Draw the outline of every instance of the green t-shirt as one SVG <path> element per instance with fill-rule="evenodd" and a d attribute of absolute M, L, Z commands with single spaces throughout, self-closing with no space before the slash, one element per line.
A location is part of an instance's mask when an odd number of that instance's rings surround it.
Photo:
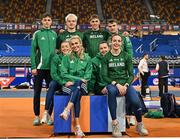
<path fill-rule="evenodd" d="M 133 68 L 132 57 L 125 52 L 124 51 L 120 51 L 122 52 L 117 56 L 112 55 L 111 51 L 110 53 L 109 51 L 102 59 L 102 64 L 101 73 L 104 81 L 108 84 L 109 84 L 113 81 L 115 81 L 120 84 L 123 85 L 126 83 L 130 84 L 132 82 L 133 78 Z"/>
<path fill-rule="evenodd" d="M 99 30 L 97 31 L 89 30 L 85 32 L 84 35 L 84 41 L 83 39 L 85 49 L 87 53 L 88 53 L 91 58 L 95 57 L 99 51 L 99 43 L 102 41 L 107 41 L 109 37 L 110 34 L 105 30 Z"/>
<path fill-rule="evenodd" d="M 78 36 L 83 40 L 83 33 L 79 31 L 76 30 L 75 32 L 68 32 L 67 30 L 58 35 L 57 40 L 57 47 L 55 48 L 59 49 L 59 47 L 63 41 L 67 41 L 73 36 L 77 35 Z"/>

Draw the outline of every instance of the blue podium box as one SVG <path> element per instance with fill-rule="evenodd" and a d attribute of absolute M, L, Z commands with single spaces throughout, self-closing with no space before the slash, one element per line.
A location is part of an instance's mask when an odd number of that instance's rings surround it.
<path fill-rule="evenodd" d="M 112 121 L 108 107 L 107 98 L 107 96 L 82 96 L 81 101 L 81 106 L 80 119 L 80 124 L 83 131 L 84 132 L 93 132 L 91 133 L 98 132 L 110 132 L 112 131 L 111 122 Z M 64 120 L 59 117 L 60 113 L 62 113 L 68 102 L 70 98 L 70 96 L 63 96 L 55 95 L 54 98 L 54 133 L 70 133 L 74 131 L 74 115 L 72 110 L 67 121 Z M 117 119 L 119 120 L 121 132 L 125 132 L 126 127 L 125 124 L 125 98 L 123 97 L 118 97 L 117 100 Z"/>

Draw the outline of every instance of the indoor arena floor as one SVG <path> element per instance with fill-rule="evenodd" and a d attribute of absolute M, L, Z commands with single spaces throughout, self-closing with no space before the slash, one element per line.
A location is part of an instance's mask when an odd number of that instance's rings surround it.
<path fill-rule="evenodd" d="M 0 90 L 0 138 L 23 138 L 21 137 L 28 138 L 57 138 L 55 137 L 62 138 L 71 138 L 76 137 L 72 134 L 70 135 L 64 134 L 56 135 L 56 137 L 53 133 L 53 126 L 42 125 L 40 126 L 33 126 L 32 124 L 34 116 L 33 113 L 33 108 L 32 104 L 33 98 L 33 90 L 29 89 L 23 89 L 19 90 L 15 89 L 2 89 L 4 90 Z M 149 135 L 146 137 L 180 137 L 180 118 L 168 118 L 156 119 L 144 118 L 143 116 L 143 120 L 145 125 L 149 132 Z M 159 103 L 160 98 L 158 96 L 158 91 L 157 87 L 151 87 L 152 95 L 152 100 L 146 99 L 145 100 L 145 104 L 146 104 L 148 108 L 159 108 L 160 106 L 160 101 Z M 131 128 L 126 130 L 126 135 L 122 136 L 126 138 L 131 137 L 140 137 L 135 131 L 135 126 L 131 126 Z M 87 134 L 86 137 L 89 138 L 111 138 L 111 134 L 109 133 L 98 134 L 100 133 L 96 134 Z M 169 92 L 174 93 L 178 102 L 179 104 L 180 102 L 180 88 L 176 87 L 169 87 Z M 42 95 L 41 104 L 41 114 L 43 113 L 44 107 L 44 101 L 46 93 L 46 91 L 43 91 L 41 97 Z M 136 87 L 137 90 L 139 90 L 139 87 Z"/>

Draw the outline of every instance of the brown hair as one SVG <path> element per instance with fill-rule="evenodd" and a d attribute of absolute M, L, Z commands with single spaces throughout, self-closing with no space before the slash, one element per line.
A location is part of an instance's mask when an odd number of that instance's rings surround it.
<path fill-rule="evenodd" d="M 118 21 L 115 19 L 109 19 L 108 18 L 107 23 L 113 24 L 111 23 L 117 23 L 118 25 Z"/>
<path fill-rule="evenodd" d="M 98 15 L 96 14 L 94 14 L 92 15 L 91 16 L 89 19 L 89 23 L 92 19 L 99 19 L 100 20 Z"/>
<path fill-rule="evenodd" d="M 50 17 L 52 20 L 52 15 L 49 13 L 44 13 L 41 17 L 41 19 L 48 17 Z"/>

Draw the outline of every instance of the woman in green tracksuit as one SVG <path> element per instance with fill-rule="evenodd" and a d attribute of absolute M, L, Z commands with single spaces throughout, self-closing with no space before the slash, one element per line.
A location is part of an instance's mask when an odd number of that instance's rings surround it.
<path fill-rule="evenodd" d="M 53 80 L 50 82 L 48 91 L 46 95 L 45 111 L 44 112 L 43 116 L 41 120 L 41 123 L 44 124 L 53 125 L 53 121 L 51 117 L 52 112 L 54 103 L 53 97 L 55 93 L 57 90 L 61 91 L 63 83 L 62 80 L 60 68 L 61 68 L 61 62 L 63 57 L 71 52 L 71 49 L 68 41 L 63 41 L 59 49 L 60 52 L 59 52 L 53 57 L 51 65 L 51 76 Z"/>
<path fill-rule="evenodd" d="M 43 26 L 42 29 L 39 30 L 34 33 L 32 41 L 31 55 L 32 75 L 34 75 L 34 94 L 33 105 L 35 117 L 33 124 L 35 126 L 40 125 L 40 117 L 39 119 L 40 111 L 40 97 L 42 86 L 43 79 L 45 79 L 47 86 L 48 87 L 51 80 L 50 71 L 51 60 L 55 53 L 56 43 L 57 34 L 52 30 L 50 28 L 52 24 L 52 20 L 51 15 L 46 13 L 47 14 L 44 14 L 41 21 Z"/>
<path fill-rule="evenodd" d="M 92 75 L 91 79 L 88 84 L 88 92 L 91 94 L 99 95 L 103 95 L 103 93 L 101 93 L 105 91 L 104 88 L 106 85 L 107 84 L 103 81 L 101 73 L 101 61 L 104 55 L 108 52 L 109 52 L 110 49 L 106 41 L 102 41 L 101 43 L 100 41 L 99 48 L 99 52 L 92 60 L 92 64 L 93 68 Z"/>
<path fill-rule="evenodd" d="M 85 53 L 84 54 L 84 49 L 82 45 L 82 41 L 79 36 L 74 36 L 69 40 L 72 51 L 71 54 L 64 56 L 62 60 L 61 69 L 61 75 L 63 79 L 64 84 L 62 89 L 64 94 L 68 94 L 71 96 L 69 101 L 66 107 L 62 113 L 60 115 L 61 118 L 65 120 L 67 120 L 70 113 L 70 111 L 74 106 L 75 118 L 75 125 L 76 125 L 75 129 L 75 133 L 76 135 L 81 137 L 85 136 L 80 127 L 79 121 L 80 105 L 81 96 L 83 95 L 87 95 L 87 82 L 90 80 L 92 72 L 91 58 Z"/>
<path fill-rule="evenodd" d="M 125 96 L 126 100 L 126 102 L 129 102 L 132 107 L 134 113 L 137 121 L 136 131 L 141 135 L 146 136 L 144 135 L 148 135 L 148 131 L 145 128 L 142 122 L 142 107 L 140 101 L 140 100 L 136 91 L 131 84 L 131 83 L 133 79 L 133 68 L 132 57 L 125 52 L 121 50 L 122 40 L 121 36 L 120 36 L 116 34 L 112 36 L 112 47 L 110 51 L 103 57 L 102 62 L 102 71 L 101 69 L 103 79 L 106 83 L 107 94 L 108 98 L 108 104 L 110 112 L 112 119 L 112 134 L 114 137 L 118 137 L 122 136 L 120 129 L 119 124 L 116 117 L 117 102 L 116 97 L 123 96 Z"/>

